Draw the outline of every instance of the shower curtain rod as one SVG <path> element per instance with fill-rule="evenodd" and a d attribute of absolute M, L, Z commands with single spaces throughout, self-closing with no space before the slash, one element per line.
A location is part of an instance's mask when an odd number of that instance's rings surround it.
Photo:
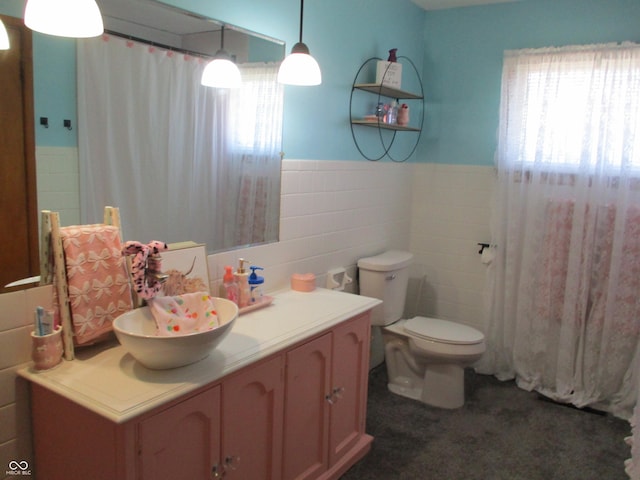
<path fill-rule="evenodd" d="M 112 30 L 105 29 L 104 31 L 105 33 L 141 43 L 159 48 L 176 52 L 208 59 L 212 59 L 214 55 L 210 55 L 198 52 L 180 48 L 155 42 L 138 37 L 127 34 L 125 34 Z"/>

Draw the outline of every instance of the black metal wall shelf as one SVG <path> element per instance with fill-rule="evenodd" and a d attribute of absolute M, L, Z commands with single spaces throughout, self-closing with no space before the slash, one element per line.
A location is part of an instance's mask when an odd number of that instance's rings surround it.
<path fill-rule="evenodd" d="M 420 132 L 421 129 L 413 127 L 397 125 L 398 124 L 387 124 L 382 122 L 354 119 L 350 121 L 354 125 L 359 125 L 376 128 L 388 130 L 399 131 Z"/>
<path fill-rule="evenodd" d="M 409 92 L 380 84 L 370 83 L 364 83 L 360 84 L 354 84 L 353 88 L 384 96 L 391 98 L 400 99 L 422 99 L 424 96 L 410 92 Z"/>
<path fill-rule="evenodd" d="M 352 87 L 350 101 L 350 124 L 353 139 L 357 149 L 364 158 L 371 161 L 377 161 L 388 156 L 393 162 L 404 162 L 415 152 L 421 135 L 424 118 L 424 95 L 421 78 L 413 62 L 407 57 L 399 56 L 398 60 L 403 59 L 412 66 L 420 88 L 420 93 L 411 92 L 381 84 L 373 83 L 358 83 L 358 78 L 365 67 L 370 63 L 383 60 L 378 57 L 372 57 L 363 63 L 356 74 Z M 384 123 L 378 119 L 370 120 L 357 118 L 353 112 L 353 99 L 355 91 L 367 92 L 378 96 L 378 104 L 383 97 L 399 100 L 421 101 L 418 126 L 392 124 Z M 383 151 L 381 155 L 373 157 L 364 153 L 356 137 L 354 127 L 361 127 L 376 128 L 380 132 L 379 136 Z M 393 156 L 391 150 L 394 144 L 397 132 L 411 132 L 417 135 L 412 149 L 404 158 L 398 159 Z M 382 131 L 392 131 L 391 138 L 386 140 L 383 138 Z"/>

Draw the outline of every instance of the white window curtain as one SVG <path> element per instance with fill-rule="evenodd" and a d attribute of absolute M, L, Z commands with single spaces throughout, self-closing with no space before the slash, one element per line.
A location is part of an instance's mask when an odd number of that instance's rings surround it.
<path fill-rule="evenodd" d="M 238 180 L 233 183 L 231 197 L 236 199 L 237 208 L 233 208 L 228 213 L 229 221 L 234 221 L 237 226 L 233 231 L 233 245 L 256 244 L 278 237 L 279 224 L 281 144 L 283 111 L 283 85 L 277 82 L 277 72 L 280 65 L 258 63 L 241 65 L 242 87 L 231 92 L 231 110 L 229 114 L 230 123 L 234 126 L 232 130 L 232 152 L 230 166 L 232 177 Z"/>
<path fill-rule="evenodd" d="M 244 233 L 246 226 L 237 224 L 238 216 L 233 213 L 240 202 L 273 202 L 276 189 L 269 190 L 266 199 L 257 195 L 240 195 L 237 171 L 242 165 L 237 136 L 238 128 L 247 131 L 242 121 L 256 116 L 253 132 L 267 129 L 271 143 L 263 142 L 257 156 L 279 175 L 280 167 L 281 110 L 282 106 L 282 87 L 272 87 L 277 91 L 265 101 L 252 105 L 256 110 L 244 110 L 245 94 L 253 95 L 253 82 L 236 92 L 200 86 L 200 77 L 208 59 L 165 50 L 112 35 L 78 41 L 78 100 L 81 214 L 82 221 L 99 218 L 105 205 L 118 205 L 122 210 L 123 230 L 126 238 L 145 242 L 156 239 L 168 242 L 191 240 L 206 244 L 210 249 L 221 249 L 254 242 Z M 277 65 L 261 65 L 260 82 L 276 84 Z M 253 72 L 254 66 L 239 67 Z"/>
<path fill-rule="evenodd" d="M 490 309 L 486 327 L 488 348 L 477 369 L 504 379 L 515 378 L 520 387 L 538 391 L 557 400 L 581 406 L 589 405 L 629 418 L 637 395 L 640 328 L 640 47 L 633 44 L 568 47 L 504 52 L 497 162 L 497 182 L 491 229 L 497 256 L 488 269 Z"/>

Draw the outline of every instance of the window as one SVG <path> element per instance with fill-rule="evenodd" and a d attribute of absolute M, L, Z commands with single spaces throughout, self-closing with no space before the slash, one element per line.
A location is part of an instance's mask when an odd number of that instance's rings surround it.
<path fill-rule="evenodd" d="M 243 83 L 241 88 L 231 92 L 231 103 L 230 120 L 235 126 L 233 130 L 234 134 L 233 149 L 235 153 L 256 153 L 263 154 L 272 153 L 279 154 L 274 149 L 280 150 L 280 140 L 282 136 L 282 126 L 284 90 L 281 84 L 276 81 L 279 63 L 266 64 L 262 63 L 240 64 Z M 246 114 L 252 112 L 251 116 Z"/>
<path fill-rule="evenodd" d="M 572 47 L 506 52 L 503 73 L 501 125 L 504 159 L 513 165 L 545 164 L 554 169 L 565 171 L 582 171 L 631 169 L 640 172 L 640 47 L 632 44 Z"/>

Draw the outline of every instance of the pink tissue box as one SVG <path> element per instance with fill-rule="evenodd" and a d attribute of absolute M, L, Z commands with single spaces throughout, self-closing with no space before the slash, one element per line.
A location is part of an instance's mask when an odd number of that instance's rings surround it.
<path fill-rule="evenodd" d="M 291 277 L 291 289 L 295 291 L 306 292 L 312 292 L 315 288 L 315 275 L 312 273 L 305 274 L 293 274 Z"/>

